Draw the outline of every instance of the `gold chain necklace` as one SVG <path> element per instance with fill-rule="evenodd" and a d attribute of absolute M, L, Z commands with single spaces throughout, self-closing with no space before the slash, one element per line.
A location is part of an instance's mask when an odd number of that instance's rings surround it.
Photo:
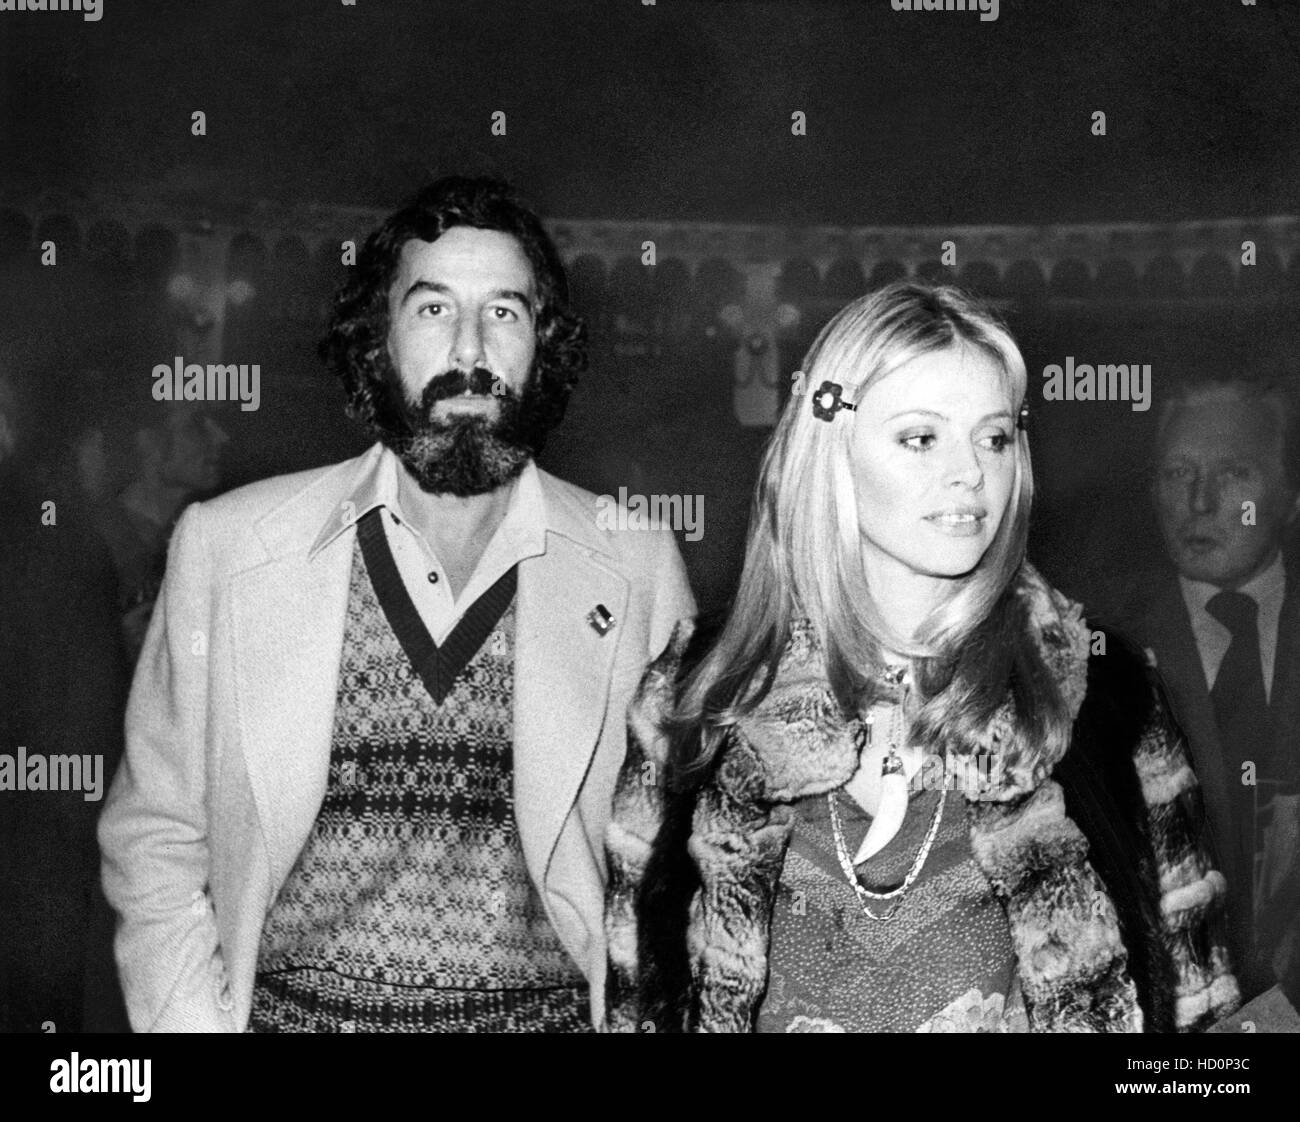
<path fill-rule="evenodd" d="M 874 921 L 883 922 L 892 921 L 906 893 L 921 872 L 942 822 L 947 793 L 941 790 L 940 795 L 930 826 L 914 861 L 902 884 L 898 888 L 882 893 L 867 890 L 860 882 L 848 851 L 839 814 L 836 792 L 828 792 L 827 796 L 837 856 L 842 870 L 854 891 L 864 915 Z M 908 691 L 903 682 L 906 669 L 885 672 L 886 682 L 896 687 L 903 685 L 902 694 L 892 722 L 892 734 L 888 752 L 882 763 L 882 777 L 902 772 L 903 764 L 897 750 L 901 739 Z M 893 901 L 885 913 L 878 915 L 871 910 L 870 900 Z M 864 723 L 866 746 L 871 744 L 873 723 L 869 713 Z"/>
<path fill-rule="evenodd" d="M 864 915 L 873 920 L 883 922 L 891 922 L 902 902 L 903 897 L 922 870 L 942 821 L 945 802 L 945 792 L 941 791 L 939 800 L 926 836 L 910 869 L 902 884 L 898 888 L 880 894 L 867 889 L 859 882 L 846 846 L 834 791 L 827 795 L 830 810 L 838 860 L 845 875 L 855 892 Z M 871 910 L 868 900 L 895 900 L 884 914 L 878 915 Z"/>

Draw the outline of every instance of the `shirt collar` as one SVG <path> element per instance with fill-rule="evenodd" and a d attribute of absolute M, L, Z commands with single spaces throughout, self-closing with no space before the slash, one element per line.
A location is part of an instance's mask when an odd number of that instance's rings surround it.
<path fill-rule="evenodd" d="M 307 556 L 312 559 L 375 507 L 386 507 L 406 523 L 412 524 L 400 505 L 398 474 L 404 470 L 395 452 L 384 446 L 379 455 L 357 480 L 352 489 L 322 526 Z M 545 552 L 546 505 L 538 469 L 531 459 L 515 481 L 507 510 L 496 533 L 517 543 L 521 555 L 538 554 Z"/>
<path fill-rule="evenodd" d="M 1248 595 L 1260 605 L 1276 600 L 1280 605 L 1285 592 L 1285 568 L 1280 550 L 1271 564 L 1237 590 Z M 1191 580 L 1180 575 L 1179 580 L 1185 602 L 1199 612 L 1207 611 L 1208 601 L 1223 589 L 1209 582 Z"/>

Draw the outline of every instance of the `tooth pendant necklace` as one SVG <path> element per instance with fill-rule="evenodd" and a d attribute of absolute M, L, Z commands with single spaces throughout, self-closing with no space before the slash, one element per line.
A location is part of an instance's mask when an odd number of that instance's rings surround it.
<path fill-rule="evenodd" d="M 892 921 L 906 893 L 921 872 L 942 821 L 945 799 L 942 789 L 930 826 L 908 873 L 900 886 L 885 893 L 873 892 L 862 885 L 854 868 L 881 850 L 897 833 L 906 814 L 909 799 L 903 761 L 898 750 L 906 723 L 906 709 L 909 691 L 905 666 L 884 672 L 886 683 L 901 690 L 899 702 L 893 713 L 888 751 L 881 764 L 881 797 L 868 832 L 855 858 L 850 858 L 839 813 L 836 791 L 829 792 L 827 796 L 838 861 L 846 878 L 854 890 L 864 915 L 873 921 L 884 922 Z M 870 711 L 863 720 L 864 750 L 872 745 L 874 719 Z M 879 915 L 872 911 L 870 901 L 890 901 L 887 911 Z"/>

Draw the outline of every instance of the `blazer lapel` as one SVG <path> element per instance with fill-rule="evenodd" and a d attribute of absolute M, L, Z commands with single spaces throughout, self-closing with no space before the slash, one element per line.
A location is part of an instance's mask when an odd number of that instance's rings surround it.
<path fill-rule="evenodd" d="M 316 559 L 314 572 L 300 559 L 282 558 L 238 577 L 234 592 L 236 655 L 242 747 L 256 805 L 267 840 L 273 883 L 282 883 L 307 838 L 324 797 L 353 549 L 340 540 Z"/>
<path fill-rule="evenodd" d="M 520 562 L 516 611 L 514 731 L 514 784 L 517 819 L 526 861 L 535 883 L 543 886 L 549 861 L 566 819 L 573 806 L 604 727 L 615 657 L 626 630 L 622 625 L 629 597 L 628 579 L 604 563 L 593 546 L 601 541 L 594 531 L 575 535 L 591 544 L 587 545 L 554 529 L 565 521 L 548 494 L 546 552 Z M 599 603 L 614 617 L 614 627 L 602 636 L 587 617 Z"/>
<path fill-rule="evenodd" d="M 351 525 L 312 557 L 313 541 L 377 453 L 372 452 L 343 466 L 332 486 L 319 484 L 259 521 L 256 529 L 266 549 L 267 559 L 232 576 L 233 654 L 240 741 L 257 811 L 267 843 L 273 892 L 284 880 L 306 841 L 324 797 L 356 531 Z"/>

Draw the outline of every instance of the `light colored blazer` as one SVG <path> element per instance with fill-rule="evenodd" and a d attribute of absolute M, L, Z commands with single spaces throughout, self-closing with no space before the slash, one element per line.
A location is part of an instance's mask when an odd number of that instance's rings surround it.
<path fill-rule="evenodd" d="M 308 838 L 325 793 L 355 530 L 346 529 L 348 547 L 308 554 L 314 540 L 382 450 L 378 444 L 362 456 L 335 466 L 270 479 L 188 508 L 173 534 L 166 576 L 135 677 L 126 717 L 127 749 L 99 823 L 105 893 L 119 915 L 115 950 L 131 1022 L 136 1031 L 241 1031 L 247 1026 L 263 920 Z M 593 1023 L 603 1020 L 603 835 L 625 746 L 625 711 L 646 665 L 666 645 L 675 622 L 696 610 L 672 531 L 608 531 L 598 526 L 596 496 L 539 471 L 545 503 L 546 549 L 518 565 L 514 711 L 514 798 L 525 861 L 554 928 L 591 983 Z M 612 613 L 616 625 L 602 637 L 586 618 L 598 603 Z"/>

